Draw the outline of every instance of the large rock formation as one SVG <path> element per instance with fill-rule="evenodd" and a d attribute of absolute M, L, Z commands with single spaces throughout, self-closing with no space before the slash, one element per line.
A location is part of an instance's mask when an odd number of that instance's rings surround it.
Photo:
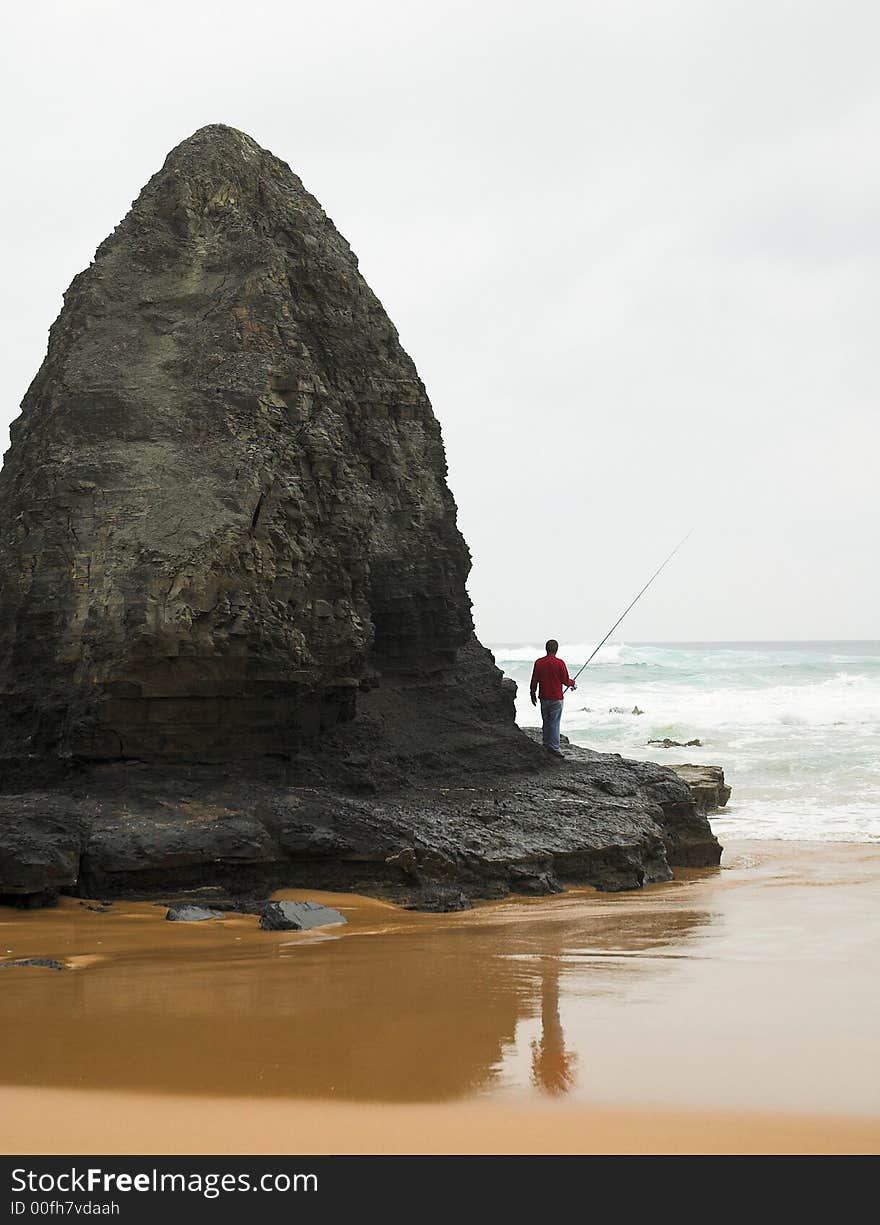
<path fill-rule="evenodd" d="M 570 764 L 564 797 L 542 750 L 515 728 L 511 688 L 474 636 L 465 582 L 470 562 L 449 490 L 439 427 L 415 369 L 347 244 L 289 168 L 237 130 L 212 125 L 178 145 L 68 291 L 42 366 L 26 395 L 0 479 L 0 786 L 0 894 L 41 899 L 59 889 L 145 892 L 218 883 L 234 894 L 295 880 L 424 896 L 557 887 L 554 874 L 619 888 L 669 876 L 669 862 L 717 863 L 719 848 L 684 784 L 667 770 L 589 756 Z"/>
<path fill-rule="evenodd" d="M 43 365 L 26 395 L 0 481 L 0 739 L 7 759 L 227 758 L 292 753 L 303 738 L 353 716 L 357 692 L 372 676 L 450 671 L 473 630 L 465 582 L 470 562 L 449 490 L 440 431 L 419 377 L 384 310 L 361 276 L 349 246 L 288 166 L 234 129 L 212 125 L 177 146 L 67 293 Z M 474 681 L 504 706 L 492 660 L 473 656 Z"/>

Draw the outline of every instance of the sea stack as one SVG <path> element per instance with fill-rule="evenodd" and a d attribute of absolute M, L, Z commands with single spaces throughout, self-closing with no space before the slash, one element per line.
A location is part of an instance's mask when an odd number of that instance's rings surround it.
<path fill-rule="evenodd" d="M 160 897 L 258 910 L 273 889 L 290 885 L 375 892 L 424 909 L 460 909 L 476 897 L 555 892 L 567 881 L 620 890 L 670 878 L 672 864 L 716 865 L 721 850 L 686 783 L 666 768 L 571 747 L 559 763 L 515 725 L 514 691 L 475 636 L 465 581 L 471 564 L 449 488 L 440 430 L 417 372 L 344 239 L 288 166 L 238 130 L 217 125 L 201 129 L 175 149 L 67 293 L 42 366 L 25 397 L 0 478 L 0 902 L 39 906 L 65 892 L 87 897 Z"/>
<path fill-rule="evenodd" d="M 300 743 L 354 715 L 360 693 L 375 681 L 449 674 L 474 634 L 465 582 L 471 564 L 448 486 L 440 429 L 417 371 L 346 242 L 289 166 L 232 127 L 203 127 L 174 150 L 66 294 L 41 368 L 25 397 L 0 478 L 0 736 L 6 761 L 213 760 L 295 754 Z M 488 653 L 472 650 L 467 664 L 495 719 L 512 725 L 512 704 Z"/>

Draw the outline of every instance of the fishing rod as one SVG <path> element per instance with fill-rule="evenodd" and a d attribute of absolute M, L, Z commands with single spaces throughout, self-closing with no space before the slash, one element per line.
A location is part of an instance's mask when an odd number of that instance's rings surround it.
<path fill-rule="evenodd" d="M 620 624 L 626 616 L 659 575 L 668 563 L 692 534 L 692 528 L 674 548 L 624 611 L 595 648 L 592 653 L 573 678 L 575 682 L 583 671 L 589 664 L 614 631 Z"/>

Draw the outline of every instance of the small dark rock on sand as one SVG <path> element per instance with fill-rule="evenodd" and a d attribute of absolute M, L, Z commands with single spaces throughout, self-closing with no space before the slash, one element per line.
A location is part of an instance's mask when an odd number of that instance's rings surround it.
<path fill-rule="evenodd" d="M 35 967 L 46 968 L 59 971 L 66 968 L 64 964 L 58 960 L 42 958 L 27 958 L 10 961 L 0 962 L 0 968 L 17 967 Z"/>
<path fill-rule="evenodd" d="M 192 905 L 170 906 L 165 916 L 166 920 L 176 922 L 198 922 L 225 917 L 220 911 Z"/>
<path fill-rule="evenodd" d="M 346 919 L 336 910 L 318 903 L 308 902 L 281 901 L 266 903 L 262 909 L 260 919 L 260 929 L 268 931 L 293 930 L 306 930 L 321 926 L 347 923 Z"/>

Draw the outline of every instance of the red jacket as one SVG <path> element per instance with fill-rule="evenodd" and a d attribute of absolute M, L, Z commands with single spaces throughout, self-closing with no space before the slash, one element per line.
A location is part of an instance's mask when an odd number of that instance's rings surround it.
<path fill-rule="evenodd" d="M 563 700 L 563 685 L 571 686 L 575 683 L 570 679 L 566 663 L 555 655 L 547 655 L 535 661 L 531 678 L 530 691 L 533 696 L 540 686 L 540 699 L 545 700 Z"/>

